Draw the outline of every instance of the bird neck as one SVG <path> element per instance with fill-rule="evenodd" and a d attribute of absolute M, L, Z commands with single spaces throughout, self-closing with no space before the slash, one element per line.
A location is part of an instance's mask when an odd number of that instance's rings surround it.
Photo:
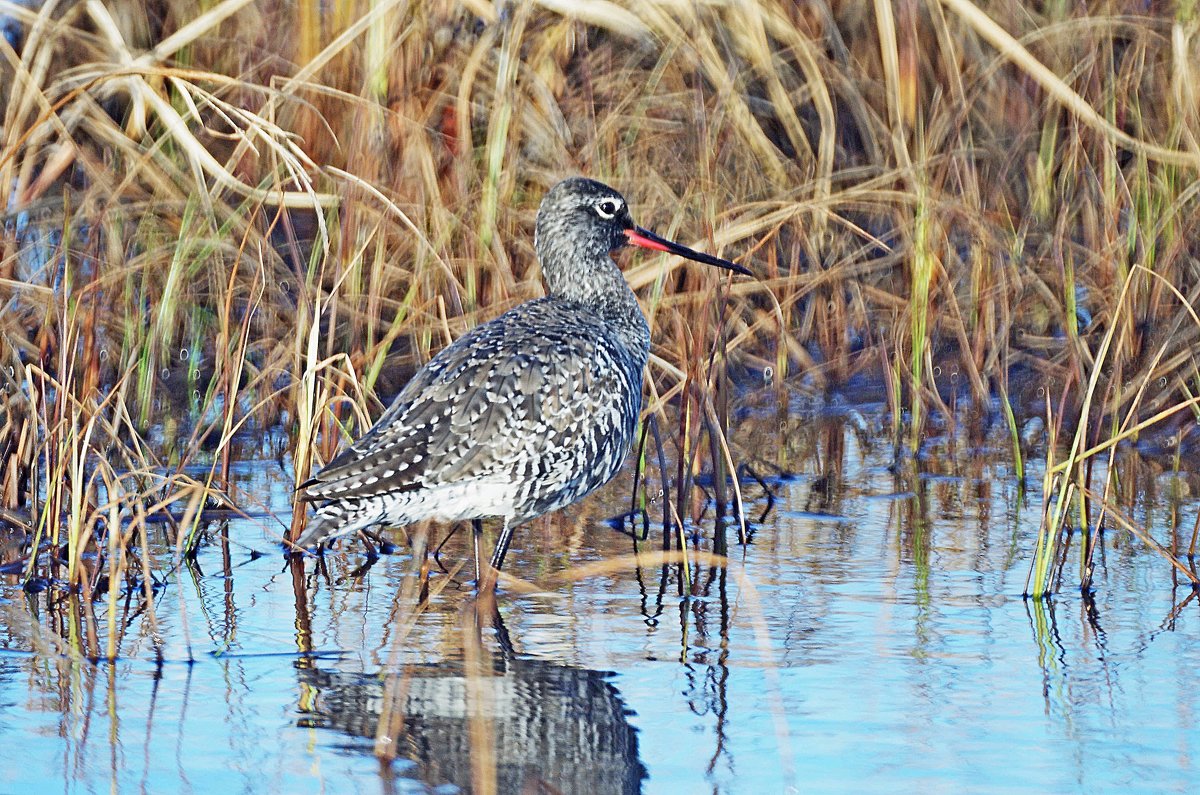
<path fill-rule="evenodd" d="M 598 257 L 575 261 L 565 267 L 543 260 L 543 272 L 549 294 L 581 304 L 601 306 L 627 306 L 637 302 L 621 271 L 606 252 Z"/>
<path fill-rule="evenodd" d="M 571 227 L 555 226 L 553 221 L 540 216 L 535 235 L 535 248 L 549 294 L 580 303 L 609 302 L 614 298 L 631 292 L 609 252 L 609 247 L 601 240 L 593 236 L 577 235 Z"/>
<path fill-rule="evenodd" d="M 632 355 L 644 361 L 648 354 L 650 342 L 649 328 L 636 296 L 625 280 L 623 274 L 607 252 L 581 257 L 577 248 L 569 264 L 542 256 L 543 273 L 548 293 L 552 298 L 581 306 L 604 320 Z"/>

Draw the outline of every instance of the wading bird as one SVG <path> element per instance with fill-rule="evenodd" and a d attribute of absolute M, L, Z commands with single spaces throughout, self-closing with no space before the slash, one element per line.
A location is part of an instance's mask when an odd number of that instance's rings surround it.
<path fill-rule="evenodd" d="M 540 515 L 570 505 L 616 475 L 633 442 L 642 405 L 642 384 L 650 348 L 650 330 L 635 296 L 610 254 L 628 245 L 659 250 L 749 276 L 746 267 L 681 246 L 635 225 L 625 200 L 614 188 L 579 176 L 558 182 L 543 198 L 536 220 L 535 245 L 548 293 L 475 328 L 440 352 L 415 374 L 376 424 L 303 486 L 303 499 L 320 503 L 312 522 L 296 543 L 307 548 L 374 525 L 403 526 L 429 519 L 447 522 L 472 520 L 475 533 L 476 583 L 481 584 L 479 545 L 483 517 L 498 517 L 505 522 L 491 559 L 492 577 L 501 568 L 515 527 Z"/>

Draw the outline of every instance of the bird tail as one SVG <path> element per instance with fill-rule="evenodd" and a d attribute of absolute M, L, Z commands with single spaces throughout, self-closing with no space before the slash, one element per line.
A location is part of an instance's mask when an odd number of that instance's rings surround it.
<path fill-rule="evenodd" d="M 296 542 L 297 546 L 307 549 L 326 543 L 344 535 L 350 534 L 380 522 L 385 518 L 380 506 L 374 504 L 372 499 L 363 503 L 342 501 L 329 503 L 318 509 Z"/>

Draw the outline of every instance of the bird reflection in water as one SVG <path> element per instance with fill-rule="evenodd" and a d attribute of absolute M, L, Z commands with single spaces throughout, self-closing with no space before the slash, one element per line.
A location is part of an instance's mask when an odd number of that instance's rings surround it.
<path fill-rule="evenodd" d="M 299 725 L 339 731 L 349 736 L 376 739 L 382 712 L 390 701 L 401 712 L 394 744 L 399 757 L 412 763 L 411 769 L 394 768 L 395 772 L 437 788 L 450 783 L 464 791 L 475 791 L 481 758 L 495 760 L 494 791 L 506 793 L 534 792 L 639 793 L 647 773 L 639 759 L 636 731 L 629 723 L 629 713 L 608 674 L 535 659 L 517 659 L 505 653 L 484 659 L 482 675 L 469 662 L 453 661 L 409 666 L 389 675 L 350 673 L 314 666 L 298 668 L 300 683 L 308 689 Z M 489 733 L 481 744 L 478 731 L 481 717 Z"/>

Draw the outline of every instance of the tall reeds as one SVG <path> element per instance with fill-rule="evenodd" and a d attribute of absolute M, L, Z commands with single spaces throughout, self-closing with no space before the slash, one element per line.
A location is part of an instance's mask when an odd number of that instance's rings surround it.
<path fill-rule="evenodd" d="M 787 377 L 820 392 L 863 377 L 887 383 L 895 441 L 918 453 L 929 415 L 951 413 L 960 392 L 981 406 L 999 394 L 1021 473 L 1021 423 L 1052 406 L 1072 449 L 1054 468 L 1045 544 L 1032 593 L 1045 593 L 1061 523 L 1095 524 L 1115 490 L 1094 483 L 1093 457 L 1162 423 L 1195 423 L 1196 366 L 1198 109 L 1195 10 L 1154 13 L 1120 2 L 1037 11 L 958 0 L 811 7 L 768 0 L 737 4 L 588 3 L 569 16 L 536 4 L 366 2 L 324 7 L 224 0 L 202 13 L 173 0 L 154 7 L 93 0 L 40 13 L 0 4 L 26 25 L 19 51 L 0 43 L 0 202 L 5 214 L 0 251 L 1 359 L 9 371 L 0 436 L 3 509 L 27 512 L 31 535 L 48 544 L 66 532 L 72 560 L 105 527 L 105 545 L 156 510 L 180 519 L 195 494 L 222 501 L 234 433 L 284 422 L 292 439 L 288 463 L 298 481 L 364 426 L 412 369 L 466 329 L 541 291 L 530 233 L 540 194 L 561 175 L 585 171 L 625 190 L 642 222 L 729 257 L 744 257 L 761 277 L 722 289 L 657 257 L 626 260 L 656 335 L 646 403 L 677 453 L 674 518 L 681 529 L 709 505 L 697 476 L 710 472 L 717 503 L 740 504 L 726 426 L 739 390 Z M 208 463 L 211 476 L 193 480 L 180 473 L 190 463 Z M 29 576 L 45 568 L 36 543 L 28 549 Z"/>

